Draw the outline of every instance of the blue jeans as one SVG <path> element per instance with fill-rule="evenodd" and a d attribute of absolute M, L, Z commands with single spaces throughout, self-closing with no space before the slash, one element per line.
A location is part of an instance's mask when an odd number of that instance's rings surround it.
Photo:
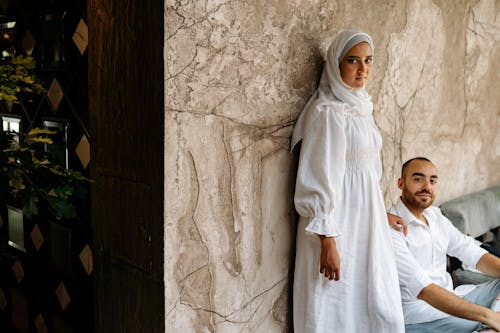
<path fill-rule="evenodd" d="M 448 316 L 434 321 L 426 322 L 415 324 L 409 324 L 405 325 L 405 329 L 406 333 L 470 333 L 483 327 L 480 323 L 452 316 Z M 500 294 L 500 279 L 495 279 L 493 280 L 479 285 L 462 298 L 466 300 L 489 308 L 496 297 L 496 296 Z"/>

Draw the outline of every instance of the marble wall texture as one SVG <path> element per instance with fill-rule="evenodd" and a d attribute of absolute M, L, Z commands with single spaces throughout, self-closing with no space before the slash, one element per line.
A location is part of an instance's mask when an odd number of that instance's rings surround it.
<path fill-rule="evenodd" d="M 165 78 L 166 82 L 165 165 L 165 263 L 166 332 L 289 332 L 290 283 L 296 217 L 292 202 L 297 158 L 289 153 L 290 136 L 295 121 L 315 87 L 323 64 L 322 56 L 336 32 L 347 27 L 356 27 L 371 33 L 376 45 L 374 66 L 368 90 L 373 97 L 376 119 L 384 139 L 383 158 L 384 173 L 382 184 L 387 205 L 398 197 L 396 182 L 402 161 L 417 155 L 428 156 L 440 169 L 440 193 L 438 202 L 500 183 L 500 69 L 500 2 L 496 0 L 409 0 L 405 1 L 265 0 L 165 0 Z"/>

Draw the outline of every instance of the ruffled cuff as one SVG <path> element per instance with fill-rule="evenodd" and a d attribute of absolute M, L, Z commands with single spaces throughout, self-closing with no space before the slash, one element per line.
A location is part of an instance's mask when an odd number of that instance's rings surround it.
<path fill-rule="evenodd" d="M 331 236 L 336 237 L 341 235 L 341 232 L 335 228 L 331 220 L 328 216 L 318 216 L 316 217 L 307 217 L 308 221 L 305 231 L 309 233 L 314 234 L 323 235 L 331 237 Z"/>

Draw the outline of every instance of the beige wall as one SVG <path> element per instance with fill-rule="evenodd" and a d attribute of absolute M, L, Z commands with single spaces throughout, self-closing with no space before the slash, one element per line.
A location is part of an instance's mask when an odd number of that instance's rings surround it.
<path fill-rule="evenodd" d="M 315 0 L 189 1 L 166 0 L 165 22 L 166 100 L 165 169 L 165 266 L 166 332 L 287 332 L 289 269 L 292 255 L 295 215 L 292 204 L 296 159 L 288 152 L 290 135 L 296 118 L 315 87 L 322 65 L 322 56 L 334 34 L 342 28 L 357 27 L 371 34 L 376 45 L 373 75 L 368 89 L 375 103 L 375 117 L 384 138 L 384 174 L 382 186 L 388 204 L 397 198 L 396 181 L 402 161 L 419 154 L 431 158 L 439 167 L 441 179 L 440 201 L 500 183 L 500 138 L 498 116 L 500 112 L 500 2 L 496 0 L 468 1 L 464 0 L 352 1 Z"/>

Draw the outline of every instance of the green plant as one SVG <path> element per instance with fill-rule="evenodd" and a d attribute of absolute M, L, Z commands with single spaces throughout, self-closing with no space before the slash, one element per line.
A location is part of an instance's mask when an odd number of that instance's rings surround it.
<path fill-rule="evenodd" d="M 24 136 L 19 135 L 20 140 L 15 140 L 13 134 L 6 132 L 0 134 L 0 146 L 2 153 L 0 159 L 1 174 L 0 178 L 1 194 L 0 198 L 5 202 L 14 202 L 22 206 L 24 214 L 29 218 L 40 213 L 40 208 L 44 209 L 53 219 L 71 219 L 76 217 L 76 201 L 87 196 L 87 184 L 92 181 L 85 177 L 78 171 L 66 169 L 50 160 L 44 150 L 44 145 L 53 143 L 50 136 L 57 132 L 47 129 L 35 128 Z"/>
<path fill-rule="evenodd" d="M 0 59 L 0 101 L 3 101 L 15 103 L 20 103 L 20 101 L 31 101 L 31 97 L 34 95 L 39 94 L 45 91 L 41 83 L 35 76 L 34 72 L 36 64 L 34 59 L 32 57 L 20 55 L 15 57 L 7 57 Z"/>
<path fill-rule="evenodd" d="M 79 172 L 71 169 L 66 169 L 54 162 L 44 149 L 45 145 L 52 144 L 51 136 L 57 132 L 47 129 L 35 128 L 25 135 L 6 132 L 0 132 L 0 204 L 10 203 L 22 207 L 24 215 L 30 218 L 42 213 L 53 219 L 71 219 L 76 217 L 76 206 L 81 199 L 87 197 L 87 184 L 91 181 Z M 33 96 L 43 93 L 45 89 L 35 75 L 36 64 L 33 58 L 20 55 L 15 57 L 7 57 L 0 59 L 0 100 L 9 103 L 16 103 L 29 102 Z"/>

